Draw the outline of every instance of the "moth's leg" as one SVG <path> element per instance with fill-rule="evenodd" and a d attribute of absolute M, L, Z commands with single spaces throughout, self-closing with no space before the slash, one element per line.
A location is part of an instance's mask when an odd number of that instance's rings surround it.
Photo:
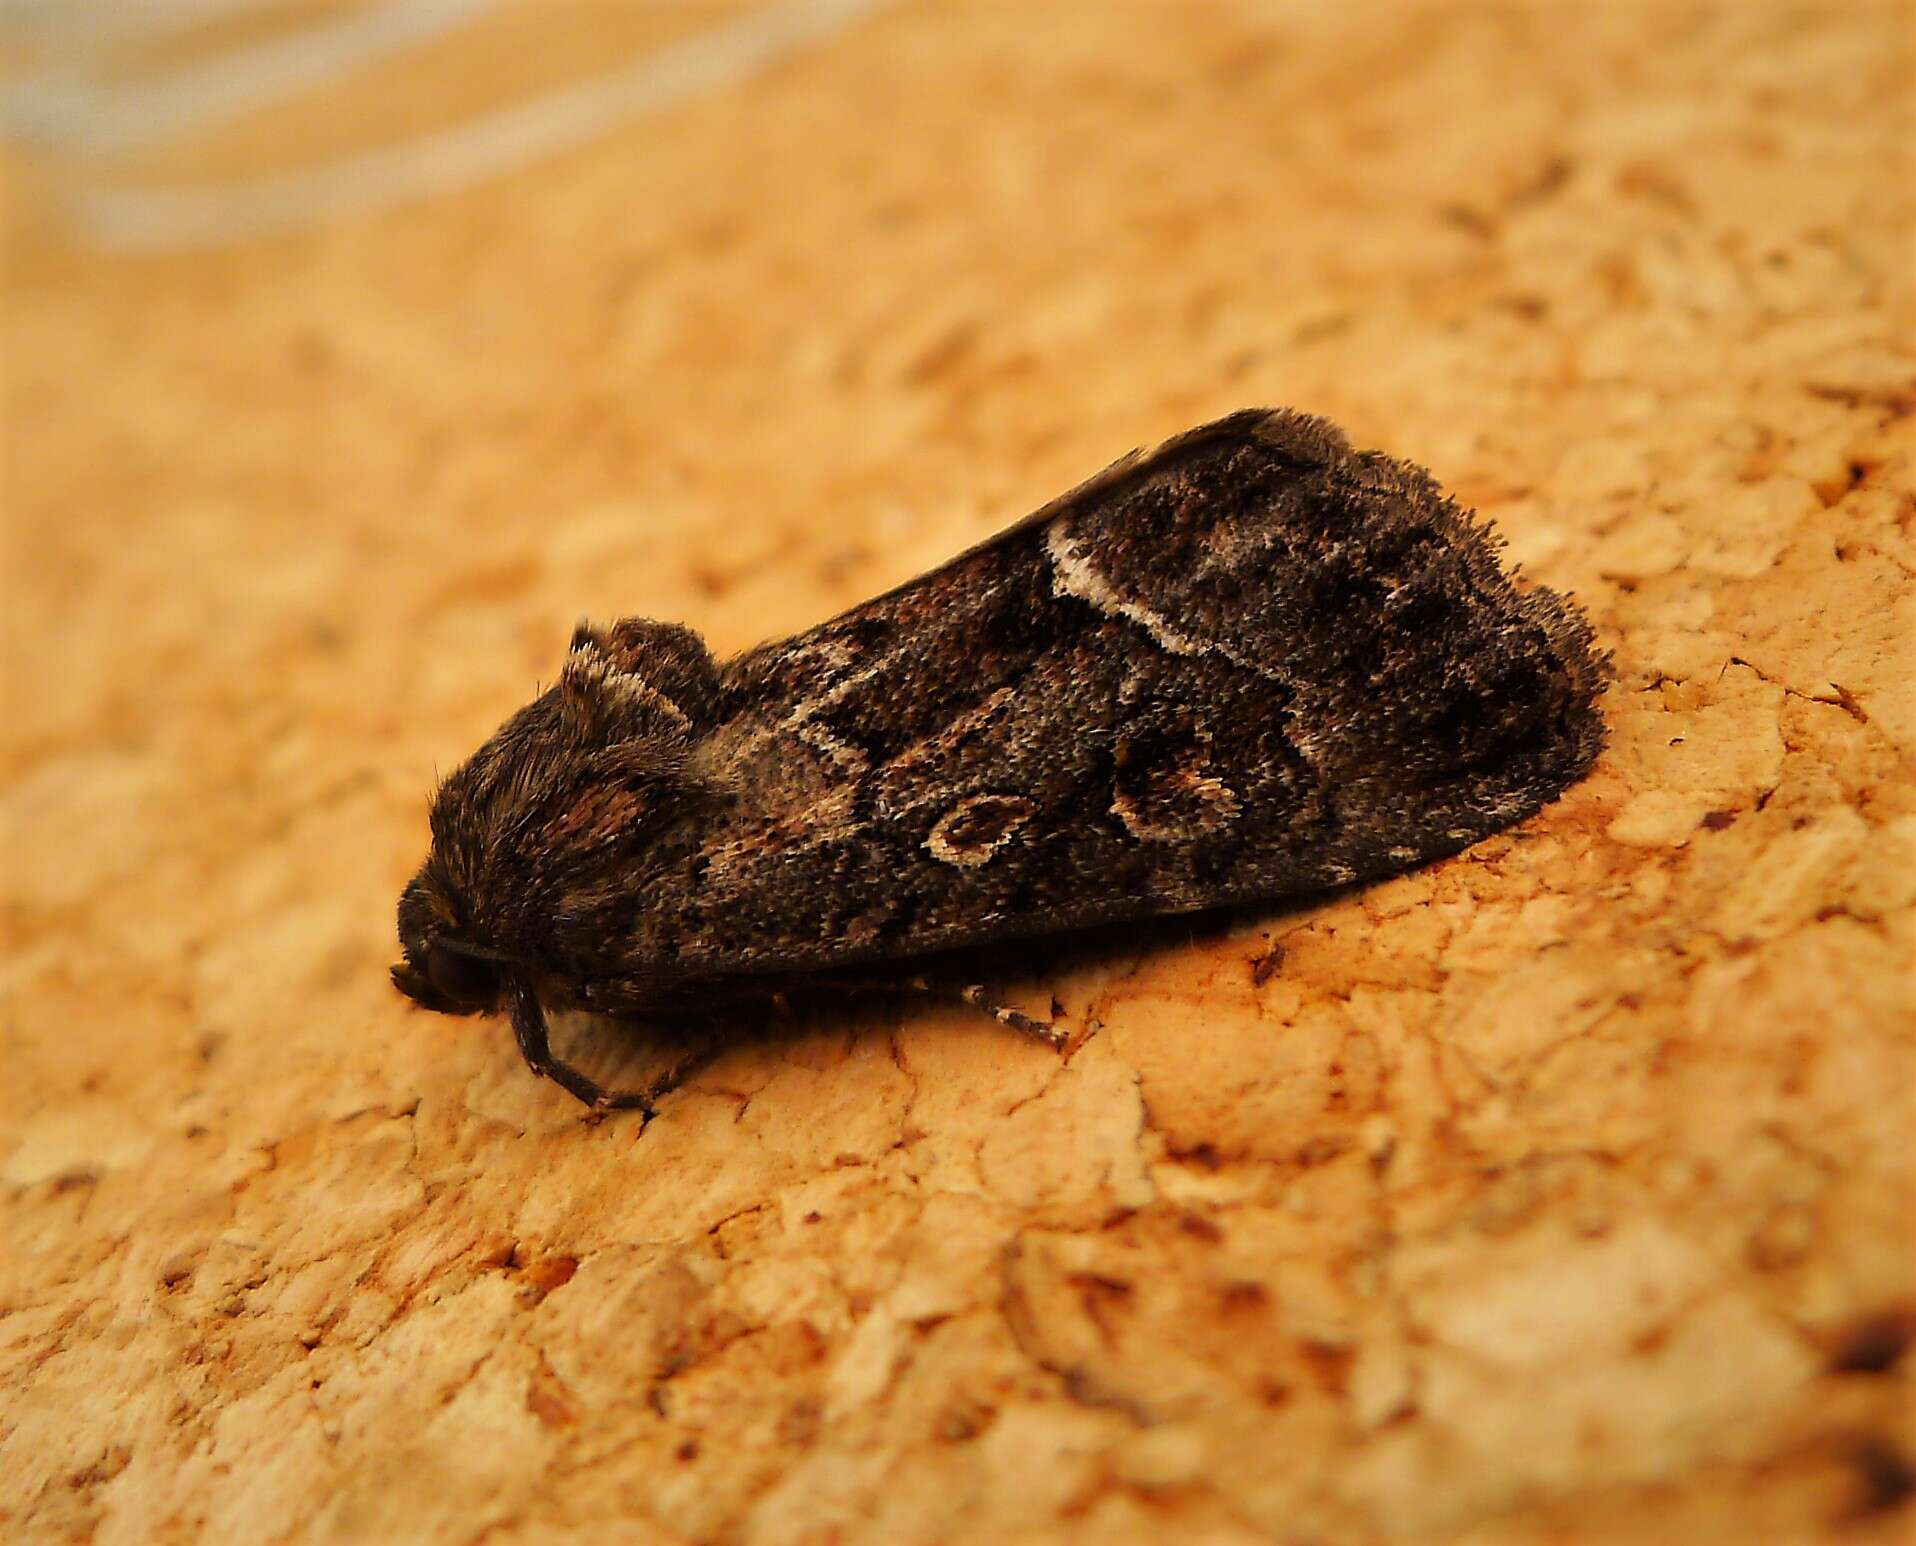
<path fill-rule="evenodd" d="M 618 1091 L 601 1091 L 593 1103 L 596 1111 L 638 1109 L 648 1121 L 656 1114 L 656 1102 L 680 1087 L 684 1081 L 713 1061 L 717 1054 L 716 1048 L 700 1048 L 688 1054 L 645 1085 L 637 1089 Z"/>
<path fill-rule="evenodd" d="M 955 995 L 960 1002 L 990 1015 L 1001 1023 L 1020 1031 L 1043 1042 L 1060 1052 L 1067 1050 L 1069 1039 L 1068 1033 L 1052 1022 L 1038 1020 L 996 1000 L 983 985 L 939 986 L 920 978 L 911 980 L 910 986 L 933 996 L 948 997 Z"/>
<path fill-rule="evenodd" d="M 648 1122 L 656 1113 L 656 1102 L 678 1086 L 715 1054 L 709 1049 L 696 1050 L 642 1088 L 630 1090 L 609 1090 L 582 1071 L 556 1057 L 551 1050 L 546 1018 L 535 993 L 524 983 L 514 985 L 510 1016 L 519 1050 L 531 1071 L 537 1076 L 551 1079 L 596 1113 L 636 1108 Z"/>
<path fill-rule="evenodd" d="M 845 991 L 893 994 L 914 993 L 937 1002 L 961 1004 L 990 1015 L 1001 1023 L 1039 1040 L 1061 1053 L 1069 1049 L 1070 1034 L 1052 1022 L 1041 1021 L 997 1000 L 984 985 L 934 981 L 923 976 L 893 979 L 867 979 L 845 978 L 828 979 L 829 985 Z"/>
<path fill-rule="evenodd" d="M 551 1050 L 546 1017 L 536 995 L 527 983 L 517 982 L 513 985 L 510 1017 L 518 1047 L 527 1066 L 538 1077 L 552 1079 L 586 1105 L 598 1108 L 606 1094 L 602 1086 L 583 1072 L 555 1057 Z"/>

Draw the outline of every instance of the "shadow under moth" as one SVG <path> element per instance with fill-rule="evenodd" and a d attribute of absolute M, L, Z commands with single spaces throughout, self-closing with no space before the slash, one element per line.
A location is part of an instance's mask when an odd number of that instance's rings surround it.
<path fill-rule="evenodd" d="M 593 1107 L 644 1110 L 723 1040 L 728 1018 L 810 988 L 952 994 L 1062 1046 L 1061 1031 L 992 1002 L 981 987 L 934 979 L 941 957 L 1132 920 L 1287 899 L 1388 875 L 1455 852 L 1537 811 L 1588 771 L 1604 740 L 1596 705 L 1606 666 L 1576 605 L 1546 588 L 1516 588 L 1488 527 L 1444 497 L 1426 471 L 1375 452 L 1356 452 L 1329 422 L 1285 410 L 1243 410 L 1129 457 L 943 566 L 794 637 L 718 661 L 690 628 L 641 619 L 578 627 L 559 678 L 444 781 L 431 805 L 431 855 L 400 897 L 398 987 L 427 1008 L 457 1013 L 506 1011 L 527 1064 Z M 551 1052 L 547 1007 L 690 1024 L 692 1057 L 645 1089 L 611 1092 Z"/>

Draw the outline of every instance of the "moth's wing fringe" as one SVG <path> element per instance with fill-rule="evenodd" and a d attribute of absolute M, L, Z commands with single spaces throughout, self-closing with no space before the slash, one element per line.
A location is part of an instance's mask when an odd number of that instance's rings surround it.
<path fill-rule="evenodd" d="M 1391 501 L 1427 503 L 1453 557 L 1482 589 L 1509 594 L 1518 618 L 1542 631 L 1569 681 L 1568 700 L 1577 709 L 1587 711 L 1612 679 L 1614 662 L 1610 651 L 1599 648 L 1595 629 L 1581 605 L 1566 592 L 1527 580 L 1520 567 L 1502 562 L 1509 542 L 1486 515 L 1459 505 L 1425 468 L 1373 451 L 1349 453 L 1354 473 Z M 1605 735 L 1600 715 L 1589 712 L 1578 729 L 1578 757 L 1573 779 L 1582 775 L 1602 749 Z M 1324 422 L 1299 415 L 1275 415 L 1319 426 Z M 1324 424 L 1342 442 L 1342 433 Z"/>

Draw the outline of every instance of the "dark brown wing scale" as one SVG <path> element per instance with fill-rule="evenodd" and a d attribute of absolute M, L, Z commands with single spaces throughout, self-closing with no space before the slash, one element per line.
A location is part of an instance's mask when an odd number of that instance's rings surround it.
<path fill-rule="evenodd" d="M 800 635 L 716 664 L 686 630 L 635 621 L 580 634 L 560 684 L 517 717 L 440 791 L 433 856 L 401 907 L 409 967 L 420 975 L 433 934 L 518 965 L 546 996 L 632 1012 L 790 975 L 1316 890 L 1391 873 L 1461 848 L 1536 811 L 1586 772 L 1600 748 L 1603 663 L 1575 606 L 1542 587 L 1519 592 L 1498 564 L 1494 538 L 1412 466 L 1352 449 L 1327 422 L 1285 412 L 1244 411 L 1128 459 L 947 565 Z"/>

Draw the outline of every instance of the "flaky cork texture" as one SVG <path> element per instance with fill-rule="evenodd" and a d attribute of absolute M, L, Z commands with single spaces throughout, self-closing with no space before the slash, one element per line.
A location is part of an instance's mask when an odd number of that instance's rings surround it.
<path fill-rule="evenodd" d="M 5 318 L 4 998 L 0 1059 L 0 1535 L 16 1541 L 1487 1542 L 1902 1539 L 1914 1494 L 1916 803 L 1910 14 L 1899 8 L 817 4 L 475 8 L 432 29 L 357 8 L 241 12 L 81 39 L 48 7 L 10 17 Z M 1254 403 L 1295 405 L 1416 463 L 1495 522 L 1527 577 L 1576 594 L 1615 661 L 1595 773 L 1516 829 L 1402 878 L 1017 979 L 1012 998 L 1085 1034 L 1069 1059 L 962 1008 L 857 1003 L 729 1051 L 642 1125 L 599 1122 L 525 1070 L 501 1021 L 424 1014 L 392 990 L 393 902 L 424 852 L 431 787 L 556 671 L 577 617 L 683 620 L 724 653 L 803 628 L 957 553 L 1135 446 Z M 572 1018 L 555 1026 L 568 1054 L 612 1079 L 657 1066 L 641 1032 Z M 289 45 L 346 27 L 330 74 L 284 66 Z"/>

